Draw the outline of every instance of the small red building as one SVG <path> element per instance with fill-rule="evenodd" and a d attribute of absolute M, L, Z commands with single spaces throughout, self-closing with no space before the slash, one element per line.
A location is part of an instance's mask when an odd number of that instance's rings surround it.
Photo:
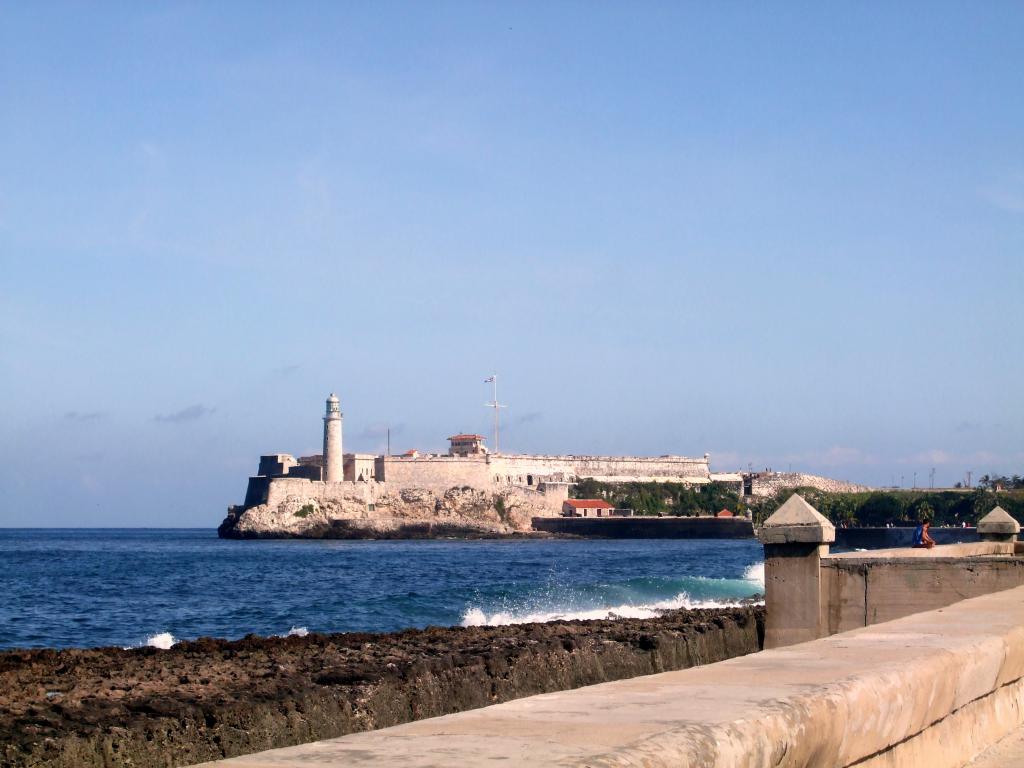
<path fill-rule="evenodd" d="M 562 516 L 573 517 L 601 517 L 610 516 L 614 507 L 606 501 L 599 499 L 568 499 L 563 503 L 562 510 Z"/>
<path fill-rule="evenodd" d="M 729 518 L 734 517 L 734 513 L 727 509 L 723 509 L 714 515 L 717 518 Z"/>

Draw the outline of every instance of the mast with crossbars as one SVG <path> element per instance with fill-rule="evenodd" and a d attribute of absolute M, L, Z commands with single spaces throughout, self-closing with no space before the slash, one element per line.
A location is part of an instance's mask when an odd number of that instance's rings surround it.
<path fill-rule="evenodd" d="M 493 374 L 484 380 L 484 383 L 491 383 L 493 386 L 493 398 L 491 402 L 485 403 L 485 407 L 489 407 L 494 409 L 494 454 L 499 453 L 500 413 L 500 409 L 508 406 L 498 403 L 497 390 L 497 374 Z"/>

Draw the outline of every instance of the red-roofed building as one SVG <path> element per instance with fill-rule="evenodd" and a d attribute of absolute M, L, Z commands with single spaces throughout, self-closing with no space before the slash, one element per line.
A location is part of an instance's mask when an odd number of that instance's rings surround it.
<path fill-rule="evenodd" d="M 484 437 L 476 434 L 457 434 L 448 438 L 451 444 L 449 451 L 449 456 L 463 456 L 486 455 L 489 451 L 483 444 Z"/>
<path fill-rule="evenodd" d="M 724 508 L 714 515 L 719 518 L 725 518 L 734 517 L 734 513 L 727 509 Z"/>
<path fill-rule="evenodd" d="M 610 516 L 615 508 L 606 501 L 599 499 L 568 499 L 563 502 L 562 511 L 562 516 L 573 517 L 601 517 Z"/>

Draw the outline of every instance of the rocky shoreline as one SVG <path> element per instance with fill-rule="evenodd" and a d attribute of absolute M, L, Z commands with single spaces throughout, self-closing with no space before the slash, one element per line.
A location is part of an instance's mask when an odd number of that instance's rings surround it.
<path fill-rule="evenodd" d="M 205 639 L 180 643 L 171 648 L 0 651 L 0 765 L 12 768 L 41 766 L 110 767 L 177 766 L 384 727 L 536 694 L 714 662 L 757 651 L 763 644 L 764 608 L 746 605 L 740 608 L 672 611 L 659 618 L 556 622 L 495 627 L 431 628 L 386 634 L 358 633 L 275 638 L 248 637 L 237 641 Z"/>
<path fill-rule="evenodd" d="M 406 488 L 387 491 L 376 497 L 372 505 L 354 491 L 329 499 L 300 494 L 289 494 L 282 499 L 253 506 L 231 506 L 218 529 L 219 537 L 231 539 L 279 538 L 332 539 L 506 538 L 531 535 L 531 516 L 548 513 L 544 507 L 508 489 L 493 492 L 467 487 L 456 487 L 442 491 L 419 488 Z"/>

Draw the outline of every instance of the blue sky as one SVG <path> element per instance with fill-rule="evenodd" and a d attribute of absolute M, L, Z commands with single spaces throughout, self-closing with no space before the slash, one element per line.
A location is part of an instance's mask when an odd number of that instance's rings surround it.
<path fill-rule="evenodd" d="M 1024 6 L 1012 3 L 661 4 L 559 3 L 224 3 L 0 3 L 0 525 L 216 525 L 228 504 L 240 502 L 259 453 L 318 451 L 324 397 L 333 389 L 343 398 L 346 449 L 380 451 L 389 425 L 393 448 L 441 449 L 454 431 L 488 429 L 486 375 L 498 372 L 507 423 L 503 448 L 528 452 L 712 455 L 713 468 L 790 467 L 877 484 L 959 480 L 965 472 L 1024 472 L 1024 310 L 1024 48 Z"/>

